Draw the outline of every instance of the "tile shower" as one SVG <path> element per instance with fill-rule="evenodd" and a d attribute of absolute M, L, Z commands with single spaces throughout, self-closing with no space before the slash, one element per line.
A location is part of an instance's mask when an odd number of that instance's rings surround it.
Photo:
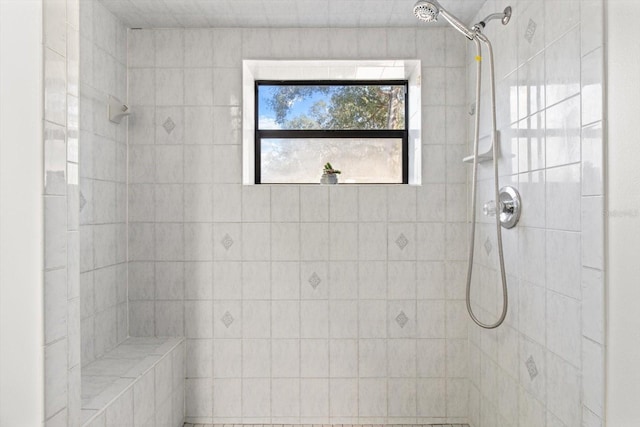
<path fill-rule="evenodd" d="M 353 46 L 354 52 L 342 52 L 341 57 L 425 58 L 424 72 L 438 76 L 433 88 L 425 88 L 424 107 L 444 116 L 463 114 L 464 97 L 437 88 L 446 87 L 447 78 L 464 80 L 464 41 L 448 30 L 343 30 L 334 34 L 324 29 L 295 30 L 229 29 L 203 30 L 132 30 L 129 35 L 129 102 L 137 115 L 129 123 L 129 260 L 130 329 L 136 335 L 184 335 L 187 340 L 186 420 L 198 423 L 272 423 L 277 424 L 459 422 L 466 420 L 466 326 L 462 287 L 465 251 L 465 235 L 466 177 L 464 165 L 457 161 L 464 153 L 465 138 L 445 133 L 425 136 L 425 184 L 421 187 L 241 186 L 241 58 L 289 59 L 311 54 L 295 40 L 309 40 L 317 58 L 335 58 L 334 46 Z M 449 40 L 450 49 L 434 57 L 418 37 Z M 456 285 L 445 287 L 446 278 Z"/>
<path fill-rule="evenodd" d="M 504 231 L 506 264 L 510 288 L 510 313 L 504 326 L 491 332 L 469 327 L 469 422 L 476 426 L 602 426 L 604 399 L 604 231 L 602 111 L 603 95 L 603 46 L 602 25 L 603 3 L 599 1 L 527 1 L 514 4 L 515 25 L 489 30 L 488 34 L 496 43 L 498 90 L 498 125 L 501 132 L 501 185 L 513 185 L 520 189 L 523 200 L 523 215 L 517 229 Z M 495 319 L 499 313 L 500 292 L 495 260 L 496 241 L 491 219 L 483 216 L 480 205 L 478 216 L 483 222 L 476 245 L 477 275 L 472 300 L 485 319 Z M 490 168 L 480 171 L 480 201 L 491 200 Z M 476 18 L 505 6 L 510 2 L 488 2 Z M 469 74 L 473 73 L 474 64 L 468 63 Z"/>
<path fill-rule="evenodd" d="M 487 30 L 495 44 L 499 82 L 499 125 L 502 132 L 501 182 L 521 189 L 525 205 L 521 226 L 504 234 L 512 309 L 504 328 L 482 333 L 469 323 L 465 309 L 469 167 L 460 160 L 468 154 L 472 72 L 465 38 L 445 27 L 328 29 L 305 28 L 129 29 L 98 0 L 68 1 L 64 16 L 45 10 L 48 32 L 65 27 L 67 46 L 79 45 L 79 79 L 67 65 L 67 109 L 80 117 L 44 118 L 68 134 L 44 142 L 66 141 L 68 186 L 50 187 L 44 198 L 59 215 L 50 214 L 45 232 L 52 244 L 64 240 L 64 250 L 53 246 L 46 274 L 57 293 L 45 301 L 55 319 L 66 307 L 66 328 L 56 328 L 47 344 L 47 425 L 181 425 L 182 421 L 195 424 L 469 424 L 476 427 L 511 426 L 601 426 L 603 355 L 602 168 L 602 33 L 586 6 L 602 7 L 601 1 L 511 0 L 515 16 L 510 26 Z M 423 182 L 421 186 L 242 186 L 241 64 L 246 59 L 421 59 L 423 68 Z M 486 317 L 497 314 L 489 223 L 482 223 L 477 251 L 486 251 L 475 282 L 474 304 Z M 106 95 L 118 96 L 134 114 L 119 126 L 106 119 Z M 123 386 L 88 393 L 99 377 Z M 481 170 L 480 201 L 490 200 L 486 168 Z M 99 370 L 106 360 L 111 365 L 136 367 L 133 371 L 114 373 Z M 490 0 L 479 15 L 505 6 L 506 2 Z M 112 409 L 95 409 L 103 398 Z M 62 57 L 53 37 L 50 50 Z M 66 299 L 57 292 L 67 282 Z M 74 48 L 63 51 L 73 61 Z"/>

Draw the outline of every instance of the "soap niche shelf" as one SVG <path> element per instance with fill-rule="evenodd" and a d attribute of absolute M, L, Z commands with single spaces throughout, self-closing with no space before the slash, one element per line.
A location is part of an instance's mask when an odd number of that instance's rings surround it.
<path fill-rule="evenodd" d="M 131 115 L 128 105 L 124 104 L 117 98 L 113 96 L 109 95 L 107 102 L 107 114 L 109 121 L 116 124 L 120 124 L 123 118 Z"/>
<path fill-rule="evenodd" d="M 478 154 L 478 163 L 482 163 L 487 162 L 493 160 L 493 143 L 497 143 L 499 148 L 500 137 L 500 133 L 498 130 L 495 135 L 495 140 L 491 141 L 491 137 L 492 136 L 487 136 L 480 139 L 480 146 L 483 146 L 484 141 L 490 140 L 489 146 L 485 151 Z M 473 155 L 462 158 L 464 163 L 474 163 L 474 155 Z"/>

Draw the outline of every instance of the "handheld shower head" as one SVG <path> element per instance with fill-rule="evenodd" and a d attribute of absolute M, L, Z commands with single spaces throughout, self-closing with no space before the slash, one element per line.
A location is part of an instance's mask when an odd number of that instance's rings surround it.
<path fill-rule="evenodd" d="M 448 23 L 466 36 L 467 38 L 472 39 L 475 37 L 475 32 L 470 29 L 457 18 L 448 12 L 439 4 L 437 0 L 418 0 L 415 4 L 413 10 L 416 17 L 420 20 L 426 22 L 436 22 L 438 17 L 441 16 L 446 19 Z"/>
<path fill-rule="evenodd" d="M 420 20 L 426 22 L 432 22 L 436 21 L 440 10 L 439 4 L 433 0 L 432 1 L 420 0 L 414 6 L 413 11 L 416 17 Z"/>

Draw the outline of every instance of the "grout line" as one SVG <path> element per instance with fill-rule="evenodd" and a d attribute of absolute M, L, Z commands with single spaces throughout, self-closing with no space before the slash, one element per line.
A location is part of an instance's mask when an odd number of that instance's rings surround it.
<path fill-rule="evenodd" d="M 297 275 L 296 273 L 297 280 L 298 302 L 298 395 L 299 399 L 298 410 L 298 420 L 301 420 L 302 416 L 302 407 L 303 403 L 302 398 L 302 346 L 301 303 L 302 294 L 301 289 L 301 279 L 300 281 L 301 271 L 300 262 L 298 259 L 297 264 Z M 301 228 L 302 218 L 302 189 L 298 186 L 298 221 L 297 225 L 298 231 L 298 258 L 300 258 L 300 250 L 302 246 Z M 270 190 L 270 195 L 272 194 L 272 190 Z"/>

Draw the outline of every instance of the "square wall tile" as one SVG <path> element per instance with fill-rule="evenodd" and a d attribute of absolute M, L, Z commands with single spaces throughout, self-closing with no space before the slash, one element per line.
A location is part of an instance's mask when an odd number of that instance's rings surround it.
<path fill-rule="evenodd" d="M 215 339 L 213 345 L 213 375 L 216 380 L 219 378 L 240 378 L 242 375 L 242 358 L 238 356 L 241 354 L 241 347 L 242 343 L 240 339 Z"/>
<path fill-rule="evenodd" d="M 548 383 L 548 397 L 547 395 L 548 410 L 554 414 L 563 422 L 570 425 L 575 424 L 580 419 L 581 413 L 581 381 L 579 371 L 568 363 L 549 352 L 547 353 Z"/>
<path fill-rule="evenodd" d="M 587 339 L 583 339 L 582 344 L 582 367 L 583 371 L 582 382 L 582 394 L 584 401 L 584 405 L 596 415 L 600 417 L 604 415 L 605 388 L 604 367 L 604 350 L 602 346 Z"/>
<path fill-rule="evenodd" d="M 552 292 L 548 292 L 547 297 L 547 347 L 555 353 L 579 368 L 581 367 L 581 321 L 580 302 L 576 300 L 556 294 Z M 561 329 L 557 325 L 562 325 Z"/>
<path fill-rule="evenodd" d="M 417 399 L 417 383 L 415 379 L 410 379 L 388 379 L 388 416 L 391 417 L 408 418 L 415 417 L 417 413 L 416 401 Z M 425 404 L 432 404 L 430 402 Z"/>
<path fill-rule="evenodd" d="M 242 388 L 240 379 L 216 379 L 213 384 L 213 398 L 214 402 L 213 409 L 213 413 L 214 417 L 225 418 L 236 418 L 240 419 L 242 415 L 242 408 L 241 404 L 242 400 Z"/>
<path fill-rule="evenodd" d="M 296 339 L 281 339 L 271 341 L 271 374 L 273 378 L 294 378 L 298 379 L 300 374 L 300 340 Z M 283 417 L 289 414 L 282 414 Z"/>
<path fill-rule="evenodd" d="M 326 379 L 302 379 L 300 383 L 301 389 L 301 400 L 300 413 L 301 417 L 315 417 L 319 418 L 324 417 L 328 418 L 329 414 L 329 381 Z"/>
<path fill-rule="evenodd" d="M 604 199 L 601 197 L 582 197 L 582 262 L 583 266 L 595 268 L 600 270 L 604 269 L 604 247 L 605 243 L 604 218 Z"/>
<path fill-rule="evenodd" d="M 581 48 L 580 41 L 580 32 L 579 27 L 575 27 L 564 35 L 557 41 L 547 48 L 545 52 L 546 58 L 546 75 L 547 105 L 552 105 L 580 92 L 580 52 Z M 544 29 L 549 32 L 549 27 Z"/>
<path fill-rule="evenodd" d="M 211 378 L 206 378 L 198 379 L 194 378 L 186 380 L 185 393 L 186 413 L 193 417 L 211 417 L 213 413 L 213 386 Z"/>
<path fill-rule="evenodd" d="M 271 383 L 270 379 L 244 379 L 242 386 L 242 409 L 244 417 L 268 418 L 271 414 Z"/>

